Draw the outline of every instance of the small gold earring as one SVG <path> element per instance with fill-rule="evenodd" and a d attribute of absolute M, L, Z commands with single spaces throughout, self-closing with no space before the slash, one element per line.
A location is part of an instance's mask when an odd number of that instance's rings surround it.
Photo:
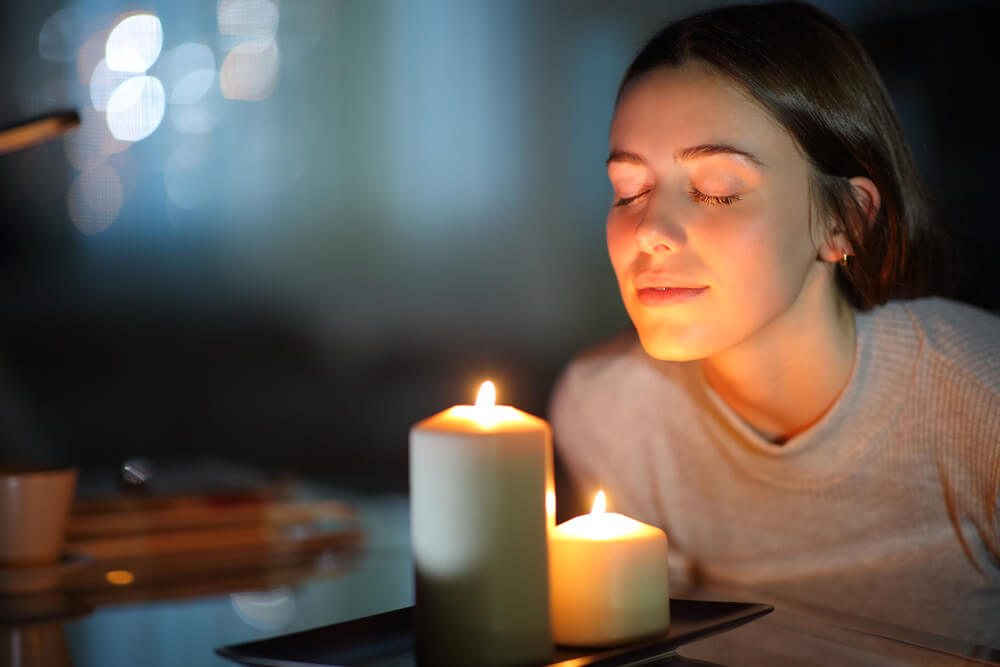
<path fill-rule="evenodd" d="M 840 261 L 841 266 L 846 268 L 846 267 L 848 263 L 849 256 L 847 252 L 843 250 L 843 254 L 842 257 Z"/>

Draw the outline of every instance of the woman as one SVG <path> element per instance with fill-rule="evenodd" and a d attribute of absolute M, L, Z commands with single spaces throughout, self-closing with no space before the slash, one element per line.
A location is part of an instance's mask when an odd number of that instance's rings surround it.
<path fill-rule="evenodd" d="M 1000 320 L 974 308 L 930 295 L 942 282 L 946 255 L 890 99 L 863 48 L 831 16 L 804 4 L 781 3 L 715 10 L 680 21 L 653 37 L 624 75 L 611 128 L 608 173 L 615 195 L 607 220 L 608 251 L 634 331 L 580 356 L 564 373 L 550 406 L 559 455 L 582 495 L 604 488 L 616 509 L 668 531 L 672 574 L 685 563 L 692 577 L 764 589 L 770 594 L 1000 647 Z"/>

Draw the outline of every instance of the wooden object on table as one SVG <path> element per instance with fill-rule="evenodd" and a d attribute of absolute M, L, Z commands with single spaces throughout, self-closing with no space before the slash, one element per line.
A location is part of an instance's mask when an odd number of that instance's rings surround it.
<path fill-rule="evenodd" d="M 277 499 L 268 494 L 255 494 L 130 498 L 80 502 L 75 506 L 68 527 L 66 549 L 93 558 L 92 565 L 63 579 L 63 589 L 85 597 L 93 605 L 147 599 L 173 598 L 277 585 L 320 574 L 328 577 L 352 565 L 363 540 L 356 512 L 349 506 L 334 500 L 300 501 Z"/>

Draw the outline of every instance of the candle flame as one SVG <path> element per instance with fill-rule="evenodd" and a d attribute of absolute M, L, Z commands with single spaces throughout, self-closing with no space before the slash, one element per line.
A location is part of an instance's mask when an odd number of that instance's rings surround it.
<path fill-rule="evenodd" d="M 491 381 L 487 380 L 480 386 L 475 404 L 476 408 L 493 407 L 496 403 L 496 390 L 495 386 Z"/>
<path fill-rule="evenodd" d="M 597 493 L 592 507 L 591 514 L 600 514 L 606 512 L 606 498 L 603 490 L 599 490 Z"/>

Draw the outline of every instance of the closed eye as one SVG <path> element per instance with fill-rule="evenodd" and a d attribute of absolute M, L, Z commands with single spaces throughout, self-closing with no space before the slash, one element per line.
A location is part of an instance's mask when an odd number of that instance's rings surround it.
<path fill-rule="evenodd" d="M 626 206 L 630 204 L 644 196 L 649 193 L 649 190 L 647 189 L 635 195 L 621 198 L 614 202 L 613 207 L 621 207 Z"/>
<path fill-rule="evenodd" d="M 740 200 L 741 196 L 738 194 L 727 195 L 723 196 L 711 195 L 706 194 L 699 191 L 694 187 L 690 187 L 688 191 L 690 196 L 694 201 L 711 205 L 716 205 L 721 206 L 730 205 Z"/>

